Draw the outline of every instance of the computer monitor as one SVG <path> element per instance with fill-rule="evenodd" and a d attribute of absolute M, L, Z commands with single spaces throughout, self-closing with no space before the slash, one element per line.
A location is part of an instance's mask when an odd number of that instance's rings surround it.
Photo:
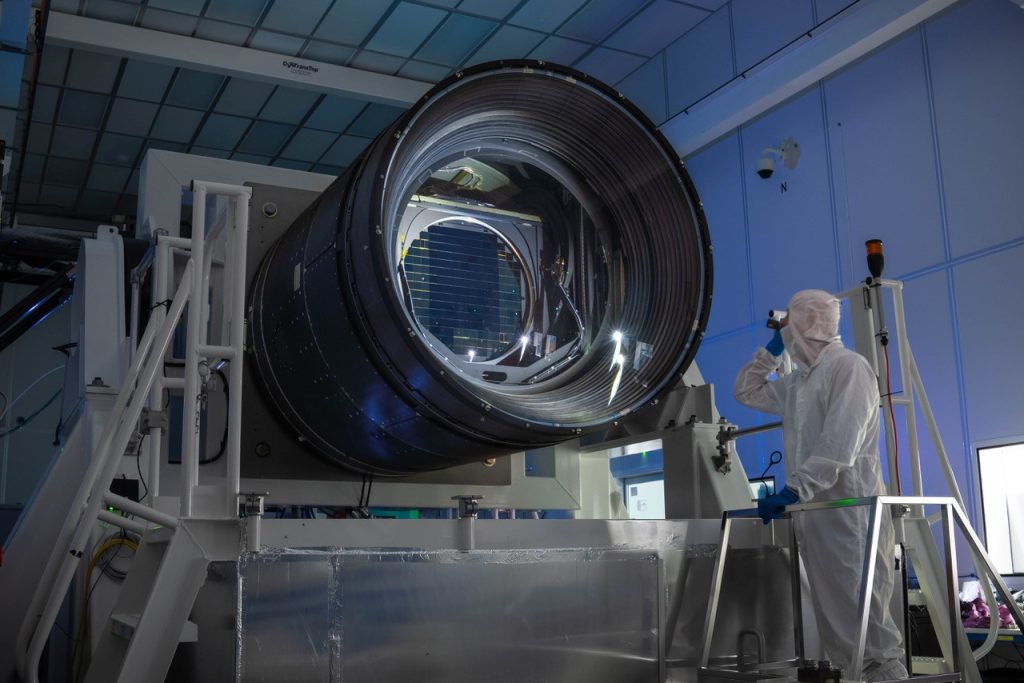
<path fill-rule="evenodd" d="M 664 476 L 661 472 L 648 475 L 628 478 L 624 479 L 625 501 L 630 519 L 665 519 L 664 484 Z"/>
<path fill-rule="evenodd" d="M 978 448 L 981 496 L 987 551 L 1000 574 L 1024 574 L 1024 442 Z"/>

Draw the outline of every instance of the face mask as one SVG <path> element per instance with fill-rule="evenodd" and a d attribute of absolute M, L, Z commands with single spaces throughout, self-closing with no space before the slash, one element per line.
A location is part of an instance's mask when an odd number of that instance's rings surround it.
<path fill-rule="evenodd" d="M 790 324 L 782 328 L 781 335 L 786 349 L 794 360 L 801 366 L 808 369 L 811 365 L 810 360 L 807 356 L 805 347 Z"/>
<path fill-rule="evenodd" d="M 793 353 L 796 351 L 796 340 L 795 335 L 791 327 L 787 325 L 787 326 L 781 328 L 781 336 L 786 349 Z"/>

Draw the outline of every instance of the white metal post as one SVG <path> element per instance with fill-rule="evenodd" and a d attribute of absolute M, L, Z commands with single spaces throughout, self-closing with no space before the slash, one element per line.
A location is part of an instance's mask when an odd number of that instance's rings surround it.
<path fill-rule="evenodd" d="M 960 611 L 958 577 L 956 552 L 954 534 L 953 505 L 944 503 L 941 507 L 942 527 L 946 564 L 946 582 L 945 589 L 951 632 L 952 670 L 961 671 L 961 659 L 959 631 L 963 628 Z M 992 603 L 995 613 L 991 618 L 997 621 L 999 612 L 997 606 Z M 983 580 L 987 582 L 988 578 L 984 576 Z"/>
<path fill-rule="evenodd" d="M 719 546 L 717 550 L 710 588 L 710 603 L 705 617 L 704 636 L 698 663 L 698 668 L 706 668 L 709 663 L 723 579 L 733 520 L 726 511 L 723 516 L 722 531 Z"/>
<path fill-rule="evenodd" d="M 199 418 L 199 347 L 202 338 L 203 316 L 203 301 L 207 295 L 204 286 L 206 203 L 207 191 L 205 185 L 193 183 L 192 235 L 190 240 L 192 268 L 191 273 L 191 293 L 188 311 L 186 356 L 184 372 L 185 381 L 182 420 L 181 489 L 180 514 L 184 519 L 193 515 L 193 499 L 194 489 L 198 484 Z"/>
<path fill-rule="evenodd" d="M 882 284 L 892 291 L 897 343 L 899 355 L 901 383 L 904 393 L 902 403 L 906 412 L 905 418 L 907 426 L 907 451 L 910 462 L 913 490 L 913 494 L 917 496 L 923 495 L 923 482 L 916 422 L 914 387 L 907 359 L 911 353 L 907 334 L 902 292 L 903 282 L 884 280 Z"/>
<path fill-rule="evenodd" d="M 169 272 L 173 267 L 169 248 L 163 235 L 158 234 L 154 235 L 156 242 L 153 263 L 151 312 L 148 324 L 158 328 L 166 318 L 166 303 L 168 298 L 169 280 L 173 273 Z M 150 504 L 154 504 L 160 491 L 160 468 L 162 457 L 163 430 L 158 426 L 151 426 L 149 430 L 149 485 Z M 149 407 L 151 411 L 164 411 L 169 407 L 164 404 L 163 398 L 165 373 L 161 371 L 155 379 L 150 394 Z M 162 355 L 161 362 L 166 357 Z"/>
<path fill-rule="evenodd" d="M 148 529 L 147 525 L 105 510 L 101 510 L 98 516 L 99 521 L 119 527 L 136 534 L 143 535 Z"/>
<path fill-rule="evenodd" d="M 895 419 L 894 414 L 890 416 L 888 406 L 891 396 L 891 382 L 887 381 L 891 376 L 889 359 L 879 336 L 881 330 L 876 327 L 876 320 L 874 315 L 868 315 L 871 322 L 874 341 L 875 356 L 878 363 L 878 379 L 881 415 L 884 427 L 889 475 L 888 491 L 890 495 L 896 495 L 900 493 L 897 489 L 896 483 L 898 479 L 898 463 L 896 449 L 897 440 Z M 878 287 L 868 287 L 869 295 L 873 311 L 877 311 L 884 303 L 882 299 L 882 289 Z"/>
<path fill-rule="evenodd" d="M 245 329 L 245 307 L 246 257 L 251 189 L 241 187 L 243 191 L 235 195 L 234 218 L 234 229 L 229 249 L 232 255 L 224 278 L 230 278 L 230 283 L 224 282 L 229 293 L 230 309 L 225 309 L 224 316 L 230 318 L 230 337 L 227 344 L 236 352 L 229 369 L 229 389 L 228 421 L 226 502 L 228 516 L 236 516 L 240 489 L 240 451 L 241 441 L 243 360 Z"/>
<path fill-rule="evenodd" d="M 108 491 L 103 494 L 104 502 L 128 513 L 153 523 L 169 528 L 177 528 L 179 523 L 177 518 L 154 509 L 150 507 L 123 497 Z"/>
<path fill-rule="evenodd" d="M 854 680 L 862 680 L 867 629 L 870 616 L 871 598 L 873 593 L 874 579 L 877 569 L 877 559 L 879 547 L 880 524 L 882 520 L 882 516 L 886 509 L 880 500 L 876 499 L 871 506 L 868 519 L 869 533 L 866 545 L 859 596 L 857 637 L 849 669 L 846 673 Z M 889 569 L 883 567 L 883 572 Z"/>

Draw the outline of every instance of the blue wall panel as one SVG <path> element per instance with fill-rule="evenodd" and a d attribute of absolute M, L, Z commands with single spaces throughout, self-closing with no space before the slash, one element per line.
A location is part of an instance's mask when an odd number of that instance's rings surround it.
<path fill-rule="evenodd" d="M 725 83 L 734 75 L 730 33 L 729 11 L 727 6 L 706 19 L 666 49 L 666 60 L 668 75 L 668 116 L 676 114 Z"/>
<path fill-rule="evenodd" d="M 814 0 L 814 4 L 817 23 L 822 23 L 852 4 L 854 4 L 854 0 Z"/>
<path fill-rule="evenodd" d="M 1024 12 L 1009 2 L 974 1 L 960 4 L 927 26 L 926 33 L 933 81 L 936 118 L 950 230 L 951 251 L 954 257 L 1022 236 L 1024 232 L 1024 136 L 1021 132 L 1021 114 L 1024 108 Z"/>
<path fill-rule="evenodd" d="M 819 93 L 815 88 L 743 128 L 742 135 L 744 152 L 743 171 L 746 175 L 747 203 L 751 250 L 754 319 L 759 319 L 771 309 L 784 307 L 793 293 L 806 288 L 836 289 L 837 282 L 827 161 Z M 779 165 L 771 179 L 760 179 L 754 171 L 763 149 L 775 145 L 788 136 L 794 136 L 802 150 L 798 166 L 792 172 Z"/>
<path fill-rule="evenodd" d="M 726 338 L 715 340 L 702 344 L 698 352 L 696 361 L 706 381 L 715 385 L 715 398 L 719 413 L 730 422 L 743 426 L 750 426 L 771 421 L 769 417 L 738 404 L 732 396 L 732 389 L 737 372 L 752 356 L 755 346 L 754 336 L 747 332 Z M 741 458 L 748 470 L 758 468 L 760 461 L 760 453 L 754 442 L 748 441 L 739 451 Z"/>
<path fill-rule="evenodd" d="M 958 382 L 955 339 L 952 333 L 952 315 L 947 271 L 943 270 L 905 282 L 904 291 L 908 336 L 942 439 L 966 501 L 970 493 L 967 483 L 971 480 L 968 465 L 969 450 L 965 445 L 961 421 L 960 393 Z M 928 434 L 923 415 L 919 414 L 919 440 L 925 493 L 945 491 L 945 480 L 938 466 L 932 440 Z M 909 469 L 904 469 L 905 473 L 909 482 Z"/>
<path fill-rule="evenodd" d="M 862 241 L 878 236 L 887 242 L 887 275 L 906 278 L 905 297 L 909 335 L 952 466 L 973 518 L 978 519 L 974 446 L 1024 436 L 1024 362 L 1021 343 L 1024 332 L 1024 139 L 1018 115 L 1024 108 L 1024 14 L 1009 2 L 967 1 L 747 125 L 734 135 L 687 160 L 706 207 L 716 252 L 716 296 L 707 338 L 697 358 L 706 379 L 717 384 L 720 412 L 742 425 L 769 420 L 735 405 L 730 390 L 737 369 L 768 336 L 759 321 L 769 308 L 784 305 L 794 291 L 806 287 L 847 288 L 866 275 Z M 808 3 L 760 3 L 737 0 L 731 8 L 738 68 L 771 53 L 798 34 Z M 769 182 L 754 175 L 760 151 L 790 135 L 800 143 L 803 154 L 795 171 L 779 168 Z M 674 107 L 685 97 L 685 85 L 712 76 L 689 73 L 700 64 L 681 56 L 695 36 L 686 36 L 670 49 L 668 79 Z M 918 417 L 925 493 L 941 495 L 947 491 L 922 417 Z M 781 442 L 778 432 L 741 443 L 744 463 L 752 476 Z M 815 0 L 818 22 L 846 4 L 841 0 Z M 720 78 L 720 60 L 713 59 L 705 69 Z M 911 480 L 905 456 L 901 472 L 907 488 Z M 901 390 L 897 364 L 894 360 L 894 389 Z M 752 303 L 744 305 L 742 287 L 748 287 Z M 907 438 L 901 429 L 901 444 L 906 455 Z M 843 338 L 851 342 L 847 321 Z"/>
<path fill-rule="evenodd" d="M 720 414 L 728 421 L 744 428 L 777 421 L 779 417 L 750 409 L 738 403 L 733 397 L 733 385 L 738 371 L 752 356 L 756 347 L 764 343 L 761 333 L 744 333 L 711 341 L 702 345 L 698 353 L 697 362 L 706 381 L 715 385 L 715 398 Z M 769 456 L 773 450 L 782 449 L 782 434 L 780 430 L 745 438 L 737 443 L 737 451 L 749 477 L 757 476 L 767 467 Z M 772 471 L 782 482 L 784 477 L 781 466 Z"/>
<path fill-rule="evenodd" d="M 738 71 L 743 72 L 813 27 L 812 0 L 773 0 L 769 3 L 762 0 L 734 0 L 731 4 L 735 37 L 735 51 Z"/>
<path fill-rule="evenodd" d="M 914 271 L 944 260 L 943 237 L 933 140 L 929 119 L 929 105 L 920 34 L 917 30 L 826 82 L 825 87 L 842 263 L 845 288 L 865 278 L 864 240 L 878 237 L 885 241 L 888 275 Z"/>
<path fill-rule="evenodd" d="M 1024 245 L 954 267 L 959 330 L 964 351 L 963 361 L 968 422 L 972 441 L 990 440 L 1005 437 L 1018 437 L 1024 434 L 1024 363 L 1022 357 L 1024 332 Z"/>
<path fill-rule="evenodd" d="M 696 186 L 708 221 L 713 249 L 714 279 L 712 307 L 706 333 L 709 337 L 748 325 L 751 320 L 749 299 L 748 254 L 739 158 L 739 144 L 737 135 L 733 134 L 687 160 L 687 166 Z"/>

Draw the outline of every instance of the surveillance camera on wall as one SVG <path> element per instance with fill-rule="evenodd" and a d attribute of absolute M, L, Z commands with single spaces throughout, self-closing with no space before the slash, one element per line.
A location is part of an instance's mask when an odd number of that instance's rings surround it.
<path fill-rule="evenodd" d="M 768 147 L 763 150 L 757 165 L 757 173 L 760 178 L 765 179 L 771 178 L 775 169 L 775 159 L 779 158 L 787 169 L 792 170 L 796 167 L 800 156 L 800 147 L 791 136 L 784 140 L 776 147 Z"/>

